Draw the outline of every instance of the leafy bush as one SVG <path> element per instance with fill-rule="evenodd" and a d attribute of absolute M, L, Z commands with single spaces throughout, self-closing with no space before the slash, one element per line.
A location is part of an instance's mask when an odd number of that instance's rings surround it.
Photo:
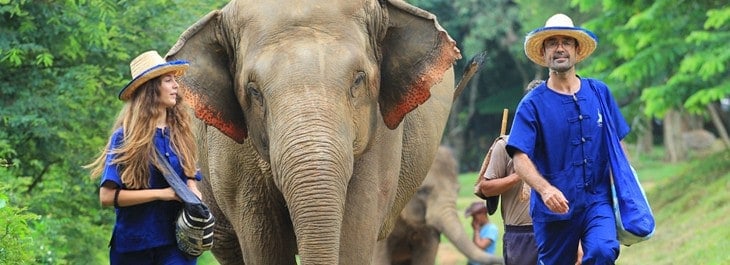
<path fill-rule="evenodd" d="M 31 221 L 37 219 L 37 215 L 30 213 L 25 209 L 13 206 L 6 192 L 8 187 L 0 181 L 0 264 L 28 264 L 33 263 L 34 257 L 31 252 L 27 251 L 29 249 L 34 249 L 34 242 L 32 238 L 32 231 L 29 225 Z M 0 171 L 4 170 L 2 167 Z"/>

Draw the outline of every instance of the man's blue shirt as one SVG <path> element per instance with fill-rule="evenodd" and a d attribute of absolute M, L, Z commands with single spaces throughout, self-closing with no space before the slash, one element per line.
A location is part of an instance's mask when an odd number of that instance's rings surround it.
<path fill-rule="evenodd" d="M 507 149 L 511 157 L 517 149 L 528 155 L 544 178 L 563 193 L 569 203 L 569 211 L 565 214 L 555 214 L 545 206 L 539 194 L 533 190 L 531 198 L 531 214 L 534 221 L 550 221 L 570 219 L 574 211 L 582 209 L 592 203 L 611 200 L 607 146 L 604 142 L 606 131 L 606 117 L 612 121 L 620 138 L 625 137 L 629 129 L 606 85 L 598 80 L 591 81 L 608 107 L 608 113 L 603 113 L 599 99 L 589 83 L 589 79 L 581 78 L 581 88 L 573 95 L 564 95 L 549 89 L 546 82 L 537 87 L 525 96 L 518 106 L 510 133 Z"/>

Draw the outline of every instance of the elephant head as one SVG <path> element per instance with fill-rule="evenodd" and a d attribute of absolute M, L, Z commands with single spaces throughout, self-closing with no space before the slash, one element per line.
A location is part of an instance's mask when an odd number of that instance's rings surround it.
<path fill-rule="evenodd" d="M 386 240 L 379 243 L 374 259 L 374 264 L 434 264 L 438 249 L 441 234 L 445 235 L 448 240 L 462 253 L 470 260 L 483 264 L 503 264 L 503 259 L 488 254 L 476 246 L 472 241 L 471 237 L 464 229 L 459 219 L 456 204 L 459 189 L 458 174 L 458 164 L 450 148 L 441 145 L 438 150 L 434 162 L 427 175 L 415 194 L 404 208 L 393 231 Z"/>
<path fill-rule="evenodd" d="M 450 109 L 453 93 L 453 76 L 444 79 L 444 73 L 452 74 L 452 64 L 461 57 L 455 43 L 439 25 L 433 15 L 401 1 L 234 1 L 219 10 L 213 11 L 186 30 L 167 54 L 167 59 L 187 59 L 191 66 L 181 80 L 185 98 L 201 121 L 217 130 L 200 130 L 201 166 L 208 176 L 201 189 L 220 223 L 233 230 L 228 238 L 237 238 L 242 253 L 229 256 L 245 258 L 246 263 L 277 264 L 293 262 L 295 252 L 300 255 L 302 263 L 333 264 L 359 264 L 369 261 L 378 235 L 387 234 L 395 218 L 423 178 L 434 154 Z M 212 247 L 216 257 L 224 256 L 231 245 Z M 351 242 L 348 237 L 359 238 Z"/>
<path fill-rule="evenodd" d="M 407 114 L 429 98 L 431 86 L 440 81 L 442 75 L 461 56 L 454 42 L 436 21 L 433 15 L 401 1 L 380 1 L 348 1 L 333 5 L 312 1 L 290 3 L 283 1 L 261 3 L 254 1 L 232 1 L 223 10 L 213 11 L 187 29 L 167 54 L 168 59 L 183 58 L 193 61 L 193 68 L 183 79 L 191 91 L 185 97 L 194 107 L 196 116 L 218 129 L 238 143 L 242 143 L 251 130 L 265 138 L 265 132 L 255 132 L 262 124 L 265 113 L 250 113 L 258 102 L 263 110 L 273 108 L 272 97 L 280 97 L 276 92 L 294 94 L 289 96 L 296 99 L 297 95 L 288 87 L 309 85 L 338 87 L 340 91 L 324 91 L 330 93 L 339 92 L 341 98 L 356 97 L 359 90 L 379 107 L 383 122 L 391 129 L 396 128 Z M 289 79 L 269 77 L 271 73 L 287 70 L 301 71 L 289 74 L 303 78 L 320 77 L 315 79 L 296 80 L 300 84 L 282 82 Z M 225 16 L 235 10 L 242 10 L 234 16 Z"/>

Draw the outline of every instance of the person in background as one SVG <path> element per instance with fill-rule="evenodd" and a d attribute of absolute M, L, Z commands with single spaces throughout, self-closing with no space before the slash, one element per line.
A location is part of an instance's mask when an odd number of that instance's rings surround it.
<path fill-rule="evenodd" d="M 202 178 L 196 167 L 196 146 L 190 126 L 190 119 L 182 104 L 181 93 L 176 77 L 182 75 L 188 67 L 187 61 L 175 61 L 167 62 L 155 51 L 149 51 L 141 54 L 131 61 L 130 66 L 133 79 L 121 90 L 118 96 L 124 103 L 112 128 L 112 132 L 108 142 L 99 157 L 86 167 L 90 169 L 92 179 L 101 176 L 99 197 L 102 207 L 115 207 L 116 219 L 110 242 L 110 264 L 196 264 L 198 258 L 186 256 L 177 246 L 175 232 L 175 223 L 183 205 L 158 168 L 163 168 L 155 155 L 155 148 L 162 153 L 191 191 L 200 197 L 196 182 Z"/>
<path fill-rule="evenodd" d="M 504 135 L 497 138 L 490 148 L 483 162 L 476 186 L 476 195 L 483 199 L 494 196 L 501 196 L 501 214 L 504 221 L 503 254 L 505 265 L 532 265 L 537 264 L 537 248 L 534 236 L 532 222 L 529 213 L 530 188 L 514 171 L 512 160 L 507 153 L 505 147 L 510 135 Z M 544 82 L 544 80 L 532 80 L 525 89 L 527 93 Z"/>
<path fill-rule="evenodd" d="M 537 87 L 521 100 L 517 109 L 506 148 L 513 160 L 515 171 L 532 189 L 530 208 L 538 251 L 538 264 L 573 264 L 577 258 L 576 251 L 580 243 L 583 252 L 582 264 L 614 264 L 619 255 L 620 250 L 612 204 L 607 144 L 604 140 L 606 132 L 604 119 L 611 119 L 620 140 L 628 134 L 629 128 L 606 84 L 598 80 L 579 77 L 574 66 L 588 57 L 597 47 L 597 37 L 586 29 L 574 26 L 572 20 L 564 14 L 556 14 L 548 19 L 545 26 L 534 30 L 527 35 L 524 44 L 526 54 L 530 60 L 549 69 L 549 76 L 545 83 Z M 601 102 L 605 103 L 608 110 L 602 111 Z"/>
<path fill-rule="evenodd" d="M 465 217 L 471 216 L 472 218 L 471 224 L 473 229 L 473 241 L 477 247 L 484 250 L 487 253 L 494 255 L 495 253 L 498 236 L 498 230 L 497 226 L 489 221 L 486 207 L 483 202 L 474 202 L 465 210 Z M 479 265 L 479 264 L 469 260 L 468 265 Z"/>

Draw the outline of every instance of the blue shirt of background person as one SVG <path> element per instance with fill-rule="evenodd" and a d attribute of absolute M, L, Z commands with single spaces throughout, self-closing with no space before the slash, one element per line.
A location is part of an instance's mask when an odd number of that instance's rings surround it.
<path fill-rule="evenodd" d="M 480 237 L 484 238 L 488 238 L 492 240 L 492 244 L 489 245 L 485 250 L 485 252 L 489 253 L 494 255 L 496 251 L 496 246 L 499 232 L 497 226 L 493 223 L 489 223 L 483 226 L 479 232 L 480 233 Z"/>
<path fill-rule="evenodd" d="M 496 246 L 499 232 L 497 226 L 493 223 L 490 222 L 482 226 L 479 231 L 479 236 L 482 238 L 487 238 L 491 240 L 491 244 L 488 245 L 486 249 L 483 250 L 487 253 L 494 255 L 496 251 Z M 470 260 L 468 263 L 470 265 L 480 265 L 480 263 L 476 263 Z"/>
<path fill-rule="evenodd" d="M 490 222 L 487 213 L 486 203 L 477 201 L 472 203 L 465 211 L 465 216 L 471 216 L 472 218 L 471 225 L 474 233 L 473 242 L 478 248 L 484 250 L 487 254 L 494 255 L 496 251 L 496 247 L 498 235 L 498 228 L 494 223 Z M 481 264 L 470 260 L 467 264 Z"/>

